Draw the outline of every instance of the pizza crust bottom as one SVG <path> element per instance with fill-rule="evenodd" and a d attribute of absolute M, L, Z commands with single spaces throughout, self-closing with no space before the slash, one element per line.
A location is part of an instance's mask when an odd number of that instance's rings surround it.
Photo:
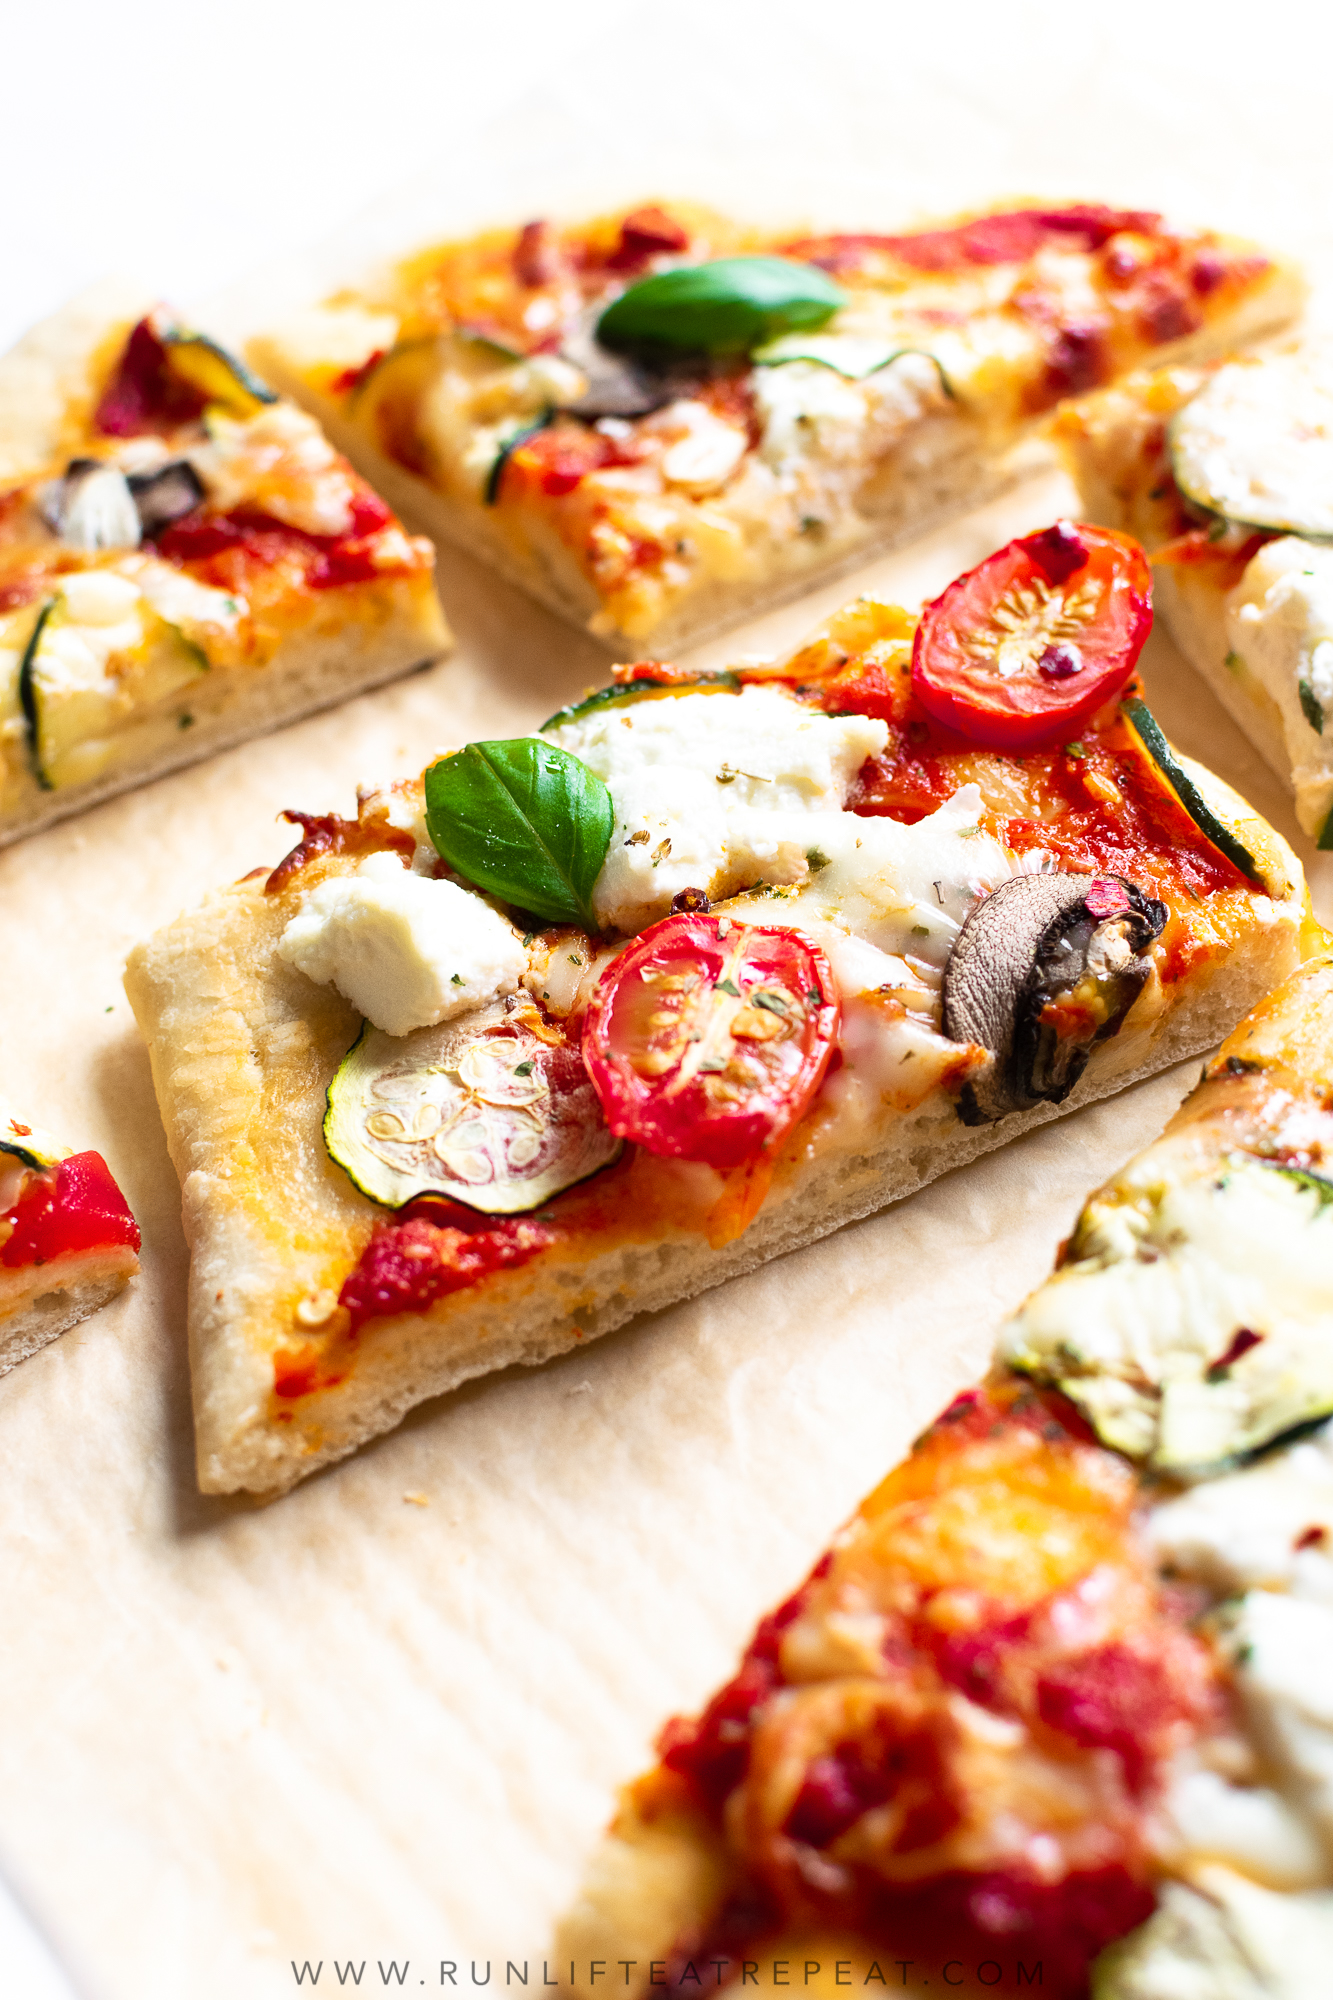
<path fill-rule="evenodd" d="M 0 1376 L 5 1374 L 111 1301 L 138 1270 L 138 1257 L 128 1247 L 79 1253 L 41 1267 L 40 1275 L 29 1269 L 0 1270 Z"/>

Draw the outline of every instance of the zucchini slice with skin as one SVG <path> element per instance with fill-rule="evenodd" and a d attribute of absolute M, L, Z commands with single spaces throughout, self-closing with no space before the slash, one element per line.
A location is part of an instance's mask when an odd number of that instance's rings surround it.
<path fill-rule="evenodd" d="M 1333 539 L 1333 347 L 1231 363 L 1222 368 L 1170 421 L 1169 442 L 1173 476 L 1183 495 L 1203 510 L 1248 528 L 1273 530 L 1313 539 Z"/>
<path fill-rule="evenodd" d="M 164 334 L 163 341 L 170 372 L 205 398 L 206 402 L 219 404 L 237 418 L 253 416 L 259 408 L 277 402 L 277 394 L 238 358 L 204 335 L 175 327 Z"/>
<path fill-rule="evenodd" d="M 329 1154 L 368 1198 L 395 1210 L 424 1194 L 438 1194 L 490 1214 L 527 1213 L 615 1161 L 623 1145 L 609 1130 L 578 1050 L 546 1024 L 531 1001 L 509 1008 L 497 1002 L 445 1023 L 396 1038 L 366 1024 L 329 1085 L 323 1135 Z"/>
<path fill-rule="evenodd" d="M 1169 787 L 1194 822 L 1214 846 L 1256 887 L 1267 888 L 1264 875 L 1255 858 L 1234 833 L 1210 808 L 1198 787 L 1180 764 L 1148 707 L 1141 699 L 1133 698 L 1121 703 L 1121 709 Z"/>
<path fill-rule="evenodd" d="M 742 684 L 737 674 L 727 671 L 700 674 L 688 680 L 661 682 L 647 680 L 617 684 L 597 690 L 577 702 L 562 707 L 540 725 L 541 733 L 561 727 L 603 707 L 620 707 L 643 701 L 703 692 L 740 693 Z"/>
<path fill-rule="evenodd" d="M 177 625 L 161 616 L 138 587 L 114 572 L 74 572 L 67 585 L 43 605 L 20 666 L 19 692 L 34 773 L 43 789 L 59 789 L 96 778 L 113 757 L 116 735 L 145 717 L 182 688 L 193 685 L 208 666 L 206 655 Z M 74 615 L 68 592 L 102 576 L 127 596 L 119 613 L 88 619 Z"/>
<path fill-rule="evenodd" d="M 850 380 L 865 380 L 907 356 L 917 356 L 931 363 L 937 373 L 942 393 L 952 401 L 957 395 L 939 358 L 925 348 L 899 345 L 888 339 L 851 334 L 816 334 L 810 335 L 786 334 L 756 350 L 750 358 L 756 366 L 778 366 L 800 360 L 822 365 Z"/>

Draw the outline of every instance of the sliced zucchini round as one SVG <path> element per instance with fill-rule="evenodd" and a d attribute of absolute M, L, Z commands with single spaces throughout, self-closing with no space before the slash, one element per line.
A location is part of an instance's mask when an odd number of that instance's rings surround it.
<path fill-rule="evenodd" d="M 1171 421 L 1169 437 L 1173 474 L 1182 493 L 1201 508 L 1247 527 L 1272 529 L 1313 538 L 1333 538 L 1333 349 L 1316 350 L 1227 364 Z"/>
<path fill-rule="evenodd" d="M 540 725 L 541 733 L 558 728 L 604 707 L 616 708 L 646 701 L 702 692 L 720 692 L 739 693 L 742 685 L 738 675 L 728 671 L 701 674 L 688 680 L 668 682 L 638 681 L 614 685 L 598 690 L 579 701 L 561 708 Z"/>
<path fill-rule="evenodd" d="M 1263 872 L 1251 852 L 1209 806 L 1198 787 L 1179 762 L 1147 705 L 1139 698 L 1122 702 L 1122 711 L 1138 736 L 1167 784 L 1191 818 L 1212 844 L 1257 887 L 1266 888 Z"/>
<path fill-rule="evenodd" d="M 201 648 L 154 608 L 138 585 L 113 570 L 71 573 L 64 587 L 42 606 L 20 664 L 19 691 L 33 768 L 43 789 L 58 789 L 97 778 L 113 756 L 115 735 L 185 686 L 192 685 L 209 664 Z M 98 605 L 93 616 L 84 601 L 92 584 L 125 600 Z"/>
<path fill-rule="evenodd" d="M 931 363 L 937 372 L 943 393 L 953 400 L 954 392 L 944 368 L 936 356 L 924 348 L 905 346 L 886 336 L 834 332 L 806 334 L 785 334 L 755 350 L 750 359 L 758 366 L 775 366 L 801 360 L 817 363 L 853 380 L 863 380 L 907 356 L 917 356 Z"/>
<path fill-rule="evenodd" d="M 426 1193 L 438 1193 L 490 1214 L 528 1212 L 613 1162 L 623 1145 L 610 1133 L 578 1050 L 554 1035 L 529 1001 L 507 1011 L 499 1002 L 449 1022 L 394 1038 L 367 1023 L 328 1087 L 324 1133 L 327 1150 L 363 1193 L 386 1207 L 397 1208 Z"/>
<path fill-rule="evenodd" d="M 350 414 L 366 429 L 373 443 L 390 455 L 401 455 L 404 445 L 410 446 L 415 434 L 416 413 L 426 392 L 438 372 L 443 348 L 439 336 L 430 335 L 398 342 L 363 374 L 352 392 L 348 406 Z"/>

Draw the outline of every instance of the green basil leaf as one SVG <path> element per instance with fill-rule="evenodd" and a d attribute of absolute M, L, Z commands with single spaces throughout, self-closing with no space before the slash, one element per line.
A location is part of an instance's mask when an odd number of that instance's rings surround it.
<path fill-rule="evenodd" d="M 452 868 L 485 891 L 550 921 L 592 924 L 591 895 L 611 838 L 615 816 L 610 793 L 600 778 L 573 755 L 535 737 L 474 743 L 430 766 L 425 777 L 428 832 L 437 850 Z"/>
<path fill-rule="evenodd" d="M 844 294 L 820 268 L 785 258 L 756 256 L 730 258 L 662 271 L 630 287 L 601 314 L 596 337 L 607 347 L 625 349 L 669 349 L 716 354 L 745 353 L 787 331 L 812 329 L 824 325 L 845 302 Z"/>

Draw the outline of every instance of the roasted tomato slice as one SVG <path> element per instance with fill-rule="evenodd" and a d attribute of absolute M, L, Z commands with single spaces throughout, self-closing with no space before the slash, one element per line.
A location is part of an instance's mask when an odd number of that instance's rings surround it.
<path fill-rule="evenodd" d="M 589 1008 L 583 1034 L 583 1057 L 612 1132 L 660 1155 L 702 1161 L 723 1170 L 744 1164 L 780 1138 L 800 1117 L 823 1077 L 835 1044 L 840 1009 L 830 967 L 819 946 L 793 929 L 751 927 L 712 915 L 678 913 L 650 927 L 606 969 Z"/>
<path fill-rule="evenodd" d="M 1035 749 L 1074 732 L 1129 677 L 1152 625 L 1151 571 L 1143 550 L 1131 539 L 1100 527 L 1060 522 L 1046 530 L 1016 539 L 950 585 L 923 613 L 914 641 L 912 685 L 923 707 L 938 721 L 993 749 Z"/>

